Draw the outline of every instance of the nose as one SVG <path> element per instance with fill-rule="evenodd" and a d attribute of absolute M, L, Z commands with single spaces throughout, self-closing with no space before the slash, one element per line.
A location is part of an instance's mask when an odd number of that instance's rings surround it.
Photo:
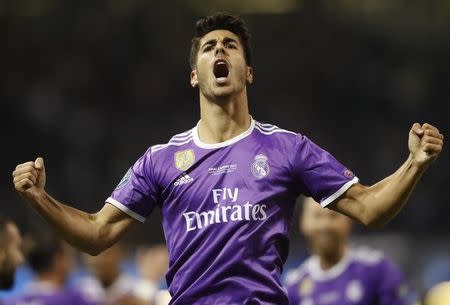
<path fill-rule="evenodd" d="M 225 48 L 223 43 L 221 42 L 220 42 L 216 44 L 215 53 L 216 56 L 220 54 L 225 54 Z"/>

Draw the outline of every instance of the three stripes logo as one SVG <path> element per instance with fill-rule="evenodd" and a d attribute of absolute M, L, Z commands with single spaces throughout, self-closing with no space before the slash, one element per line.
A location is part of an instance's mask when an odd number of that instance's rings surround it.
<path fill-rule="evenodd" d="M 187 174 L 186 173 L 182 173 L 177 179 L 174 183 L 174 186 L 177 186 L 185 184 L 191 183 L 194 179 Z"/>

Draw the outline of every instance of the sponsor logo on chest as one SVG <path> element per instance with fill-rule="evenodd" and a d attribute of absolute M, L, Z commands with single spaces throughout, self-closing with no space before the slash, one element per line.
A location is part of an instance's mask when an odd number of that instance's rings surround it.
<path fill-rule="evenodd" d="M 221 188 L 217 189 L 212 189 L 210 196 L 214 204 L 214 208 L 210 210 L 200 212 L 190 211 L 183 213 L 186 224 L 186 232 L 203 229 L 211 225 L 230 222 L 239 222 L 262 221 L 267 219 L 266 206 L 265 204 L 253 204 L 248 201 L 242 204 L 239 204 L 239 188 Z"/>

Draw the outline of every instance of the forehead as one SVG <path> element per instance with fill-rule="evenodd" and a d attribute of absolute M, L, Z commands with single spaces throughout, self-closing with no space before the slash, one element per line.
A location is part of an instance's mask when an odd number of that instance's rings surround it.
<path fill-rule="evenodd" d="M 226 38 L 230 38 L 238 42 L 240 42 L 239 38 L 237 35 L 230 31 L 226 30 L 213 30 L 202 37 L 200 41 L 200 45 L 210 40 L 216 40 L 221 41 L 225 39 Z"/>

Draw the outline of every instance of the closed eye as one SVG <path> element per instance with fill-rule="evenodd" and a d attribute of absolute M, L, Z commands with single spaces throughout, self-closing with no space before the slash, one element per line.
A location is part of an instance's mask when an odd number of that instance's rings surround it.
<path fill-rule="evenodd" d="M 211 50 L 212 50 L 213 46 L 210 44 L 208 45 L 203 48 L 203 52 L 207 52 Z"/>

